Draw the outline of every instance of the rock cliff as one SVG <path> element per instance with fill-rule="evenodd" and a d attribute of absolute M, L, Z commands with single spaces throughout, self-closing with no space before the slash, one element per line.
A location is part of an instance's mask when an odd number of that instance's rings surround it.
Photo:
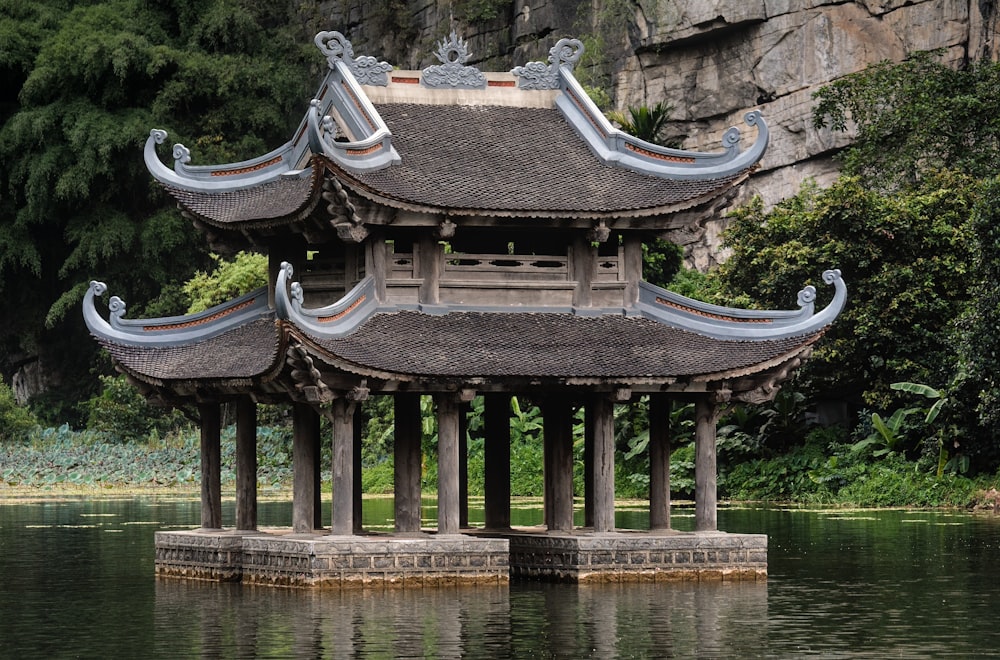
<path fill-rule="evenodd" d="M 997 58 L 998 1 L 992 0 L 584 0 L 341 0 L 319 3 L 303 14 L 306 30 L 338 28 L 348 34 L 359 53 L 375 54 L 402 68 L 419 68 L 432 63 L 433 44 L 454 27 L 465 36 L 481 69 L 501 70 L 532 59 L 545 59 L 549 47 L 562 36 L 581 37 L 590 52 L 577 72 L 582 81 L 606 92 L 615 108 L 668 101 L 673 107 L 672 139 L 680 140 L 685 148 L 717 149 L 724 129 L 741 124 L 743 112 L 758 107 L 770 125 L 773 138 L 760 170 L 730 203 L 737 203 L 757 194 L 769 205 L 795 193 L 806 177 L 828 184 L 838 173 L 834 156 L 852 136 L 811 127 L 812 94 L 823 85 L 881 60 L 899 61 L 915 50 L 943 49 L 946 60 L 957 65 L 974 58 Z M 689 263 L 705 269 L 718 260 L 718 235 L 725 221 L 718 215 L 694 220 L 691 230 L 669 238 L 684 245 Z"/>

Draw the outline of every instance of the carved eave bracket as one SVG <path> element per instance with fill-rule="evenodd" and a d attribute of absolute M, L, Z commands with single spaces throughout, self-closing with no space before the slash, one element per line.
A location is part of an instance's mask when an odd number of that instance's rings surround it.
<path fill-rule="evenodd" d="M 304 347 L 299 342 L 294 342 L 286 349 L 286 363 L 289 369 L 289 374 L 293 383 L 293 387 L 300 400 L 313 405 L 324 405 L 336 398 L 334 394 L 324 382 L 321 373 Z"/>
<path fill-rule="evenodd" d="M 347 192 L 339 180 L 332 176 L 328 176 L 324 181 L 322 197 L 327 203 L 326 211 L 330 216 L 330 224 L 336 231 L 339 238 L 346 243 L 361 243 L 369 235 L 355 206 L 350 200 Z"/>
<path fill-rule="evenodd" d="M 786 311 L 746 310 L 713 305 L 694 300 L 641 281 L 637 308 L 642 316 L 681 329 L 724 340 L 766 340 L 808 335 L 820 332 L 834 321 L 846 304 L 847 288 L 838 269 L 824 271 L 823 276 L 824 283 L 834 286 L 834 296 L 829 305 L 818 313 L 813 313 L 817 290 L 812 286 L 806 286 L 798 294 L 799 309 Z"/>

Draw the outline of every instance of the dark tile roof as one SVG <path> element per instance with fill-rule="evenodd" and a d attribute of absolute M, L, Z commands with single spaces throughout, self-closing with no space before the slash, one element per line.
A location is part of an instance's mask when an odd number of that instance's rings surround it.
<path fill-rule="evenodd" d="M 195 192 L 168 185 L 163 186 L 182 206 L 216 224 L 225 224 L 258 221 L 265 221 L 256 224 L 269 224 L 266 220 L 280 220 L 296 216 L 304 209 L 308 208 L 316 190 L 316 176 L 309 175 L 302 177 L 283 177 L 271 182 L 250 188 L 216 193 Z"/>
<path fill-rule="evenodd" d="M 267 372 L 273 367 L 279 347 L 280 337 L 273 319 L 259 319 L 220 335 L 190 345 L 169 347 L 141 346 L 129 346 L 106 342 L 101 342 L 116 361 L 129 371 L 151 379 L 164 380 L 233 379 L 251 378 Z"/>
<path fill-rule="evenodd" d="M 557 109 L 396 104 L 381 104 L 376 107 L 393 134 L 393 143 L 403 162 L 383 170 L 361 174 L 338 172 L 339 177 L 383 196 L 411 204 L 452 209 L 554 213 L 634 211 L 681 204 L 726 189 L 745 172 L 717 180 L 699 181 L 663 179 L 601 164 Z"/>
<path fill-rule="evenodd" d="M 582 317 L 556 313 L 510 313 L 452 312 L 441 316 L 405 311 L 376 314 L 354 333 L 339 339 L 313 339 L 316 343 L 335 356 L 370 369 L 430 377 L 482 377 L 601 378 L 679 378 L 747 369 L 776 359 L 813 342 L 816 336 L 760 341 L 724 341 L 682 331 L 648 319 L 619 316 Z"/>

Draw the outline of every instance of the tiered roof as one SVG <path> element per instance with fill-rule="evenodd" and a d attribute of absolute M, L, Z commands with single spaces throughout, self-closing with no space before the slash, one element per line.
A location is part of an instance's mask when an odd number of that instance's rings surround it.
<path fill-rule="evenodd" d="M 472 226 L 501 220 L 524 228 L 557 219 L 564 227 L 576 222 L 656 226 L 673 212 L 713 200 L 747 177 L 762 156 L 769 134 L 758 112 L 747 113 L 746 122 L 758 130 L 756 141 L 745 152 L 739 149 L 740 130 L 727 131 L 721 151 L 708 154 L 661 147 L 630 137 L 612 126 L 583 92 L 571 71 L 583 48 L 577 40 L 560 40 L 546 63 L 534 62 L 506 74 L 483 74 L 468 65 L 463 43 L 454 36 L 439 48 L 440 65 L 417 72 L 396 71 L 372 58 L 354 57 L 350 43 L 338 33 L 322 33 L 316 38 L 331 68 L 292 141 L 257 159 L 219 166 L 191 167 L 187 148 L 176 144 L 174 169 L 165 167 L 155 152 L 166 132 L 152 130 L 144 155 L 151 173 L 190 215 L 206 225 L 242 233 L 336 229 L 342 239 L 366 224 L 389 224 L 406 212 L 408 225 L 437 224 L 443 215 Z M 763 398 L 800 362 L 844 306 L 847 291 L 838 271 L 826 271 L 824 280 L 836 288 L 832 303 L 820 313 L 814 311 L 815 288 L 800 291 L 798 311 L 748 311 L 702 304 L 642 282 L 637 303 L 609 308 L 393 304 L 379 299 L 371 275 L 335 304 L 317 309 L 304 308 L 302 290 L 286 263 L 278 275 L 272 308 L 262 290 L 197 315 L 136 321 L 124 319 L 124 303 L 113 297 L 109 321 L 98 314 L 94 303 L 106 287 L 93 282 L 83 304 L 87 326 L 127 374 L 161 392 L 182 397 L 243 391 L 280 392 L 321 401 L 338 375 L 430 390 L 460 386 L 479 388 L 618 385 L 649 391 L 731 390 L 746 399 Z"/>

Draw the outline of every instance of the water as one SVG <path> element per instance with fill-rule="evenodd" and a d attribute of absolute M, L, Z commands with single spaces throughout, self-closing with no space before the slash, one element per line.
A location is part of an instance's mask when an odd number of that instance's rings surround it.
<path fill-rule="evenodd" d="M 887 511 L 813 511 L 773 508 L 722 509 L 719 527 L 736 532 L 765 532 L 770 536 L 769 579 L 766 584 L 549 585 L 532 583 L 490 588 L 318 592 L 154 579 L 153 574 L 153 531 L 196 525 L 201 507 L 196 499 L 179 497 L 129 497 L 117 499 L 54 498 L 31 502 L 0 500 L 0 658 L 266 657 L 271 658 L 489 658 L 800 657 L 847 658 L 1000 656 L 996 616 L 1000 595 L 1000 517 L 943 512 Z M 288 501 L 261 503 L 261 524 L 288 524 L 292 510 Z M 366 500 L 366 525 L 382 525 L 391 513 L 391 502 Z M 643 511 L 623 509 L 618 514 L 618 526 L 640 527 L 646 523 Z M 524 523 L 537 523 L 538 507 L 515 508 L 514 517 Z M 675 527 L 691 528 L 690 511 L 675 510 Z M 231 502 L 224 514 L 232 520 Z"/>

